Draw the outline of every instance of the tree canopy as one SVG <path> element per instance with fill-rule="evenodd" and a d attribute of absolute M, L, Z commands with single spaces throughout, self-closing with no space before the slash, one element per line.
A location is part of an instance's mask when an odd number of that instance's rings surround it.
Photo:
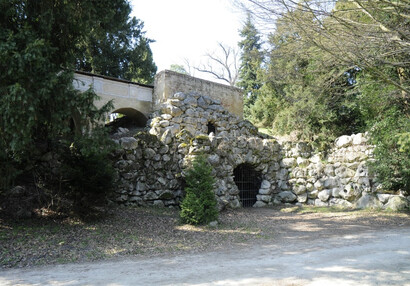
<path fill-rule="evenodd" d="M 142 83 L 149 84 L 153 82 L 157 69 L 153 61 L 152 53 L 149 45 L 153 40 L 146 38 L 143 29 L 144 23 L 134 17 L 130 18 L 131 9 L 130 4 L 126 1 L 120 0 L 109 1 L 108 5 L 98 2 L 96 9 L 104 9 L 104 13 L 94 24 L 83 39 L 78 43 L 76 57 L 76 69 L 103 75 L 124 79 L 136 81 Z M 97 7 L 101 4 L 101 8 Z"/>
<path fill-rule="evenodd" d="M 300 139 L 311 140 L 323 147 L 338 135 L 369 131 L 373 142 L 376 146 L 373 170 L 386 188 L 396 190 L 410 190 L 410 159 L 406 151 L 410 145 L 409 79 L 410 71 L 410 7 L 408 1 L 370 1 L 364 0 L 314 1 L 273 0 L 269 1 L 249 0 L 240 1 L 264 29 L 268 31 L 268 53 L 259 77 L 262 83 L 255 103 L 250 106 L 250 119 L 256 123 L 273 128 L 274 132 L 281 134 L 296 131 Z"/>
<path fill-rule="evenodd" d="M 63 1 L 53 0 L 30 1 L 26 0 L 0 0 L 0 67 L 3 72 L 0 75 L 0 157 L 2 163 L 0 167 L 1 179 L 0 188 L 7 187 L 19 172 L 33 170 L 40 156 L 49 151 L 54 149 L 59 139 L 72 135 L 70 128 L 70 118 L 76 115 L 79 122 L 87 123 L 82 126 L 98 125 L 109 106 L 99 110 L 93 105 L 97 95 L 91 90 L 81 93 L 73 89 L 73 71 L 80 65 L 93 67 L 95 72 L 145 81 L 150 81 L 155 70 L 149 45 L 151 41 L 143 37 L 142 23 L 135 19 L 129 19 L 130 7 L 126 0 L 117 1 L 105 0 L 100 1 L 84 0 Z M 104 53 L 93 53 L 91 47 L 98 49 L 104 49 Z M 112 58 L 112 63 L 105 62 L 103 58 Z"/>
<path fill-rule="evenodd" d="M 244 101 L 244 108 L 245 116 L 249 117 L 249 109 L 250 105 L 254 104 L 256 100 L 258 91 L 261 87 L 262 83 L 259 75 L 263 61 L 262 45 L 261 38 L 258 31 L 252 21 L 251 15 L 249 13 L 247 19 L 240 33 L 242 39 L 238 44 L 241 50 L 239 74 L 239 81 L 237 85 L 243 89 L 245 94 Z"/>

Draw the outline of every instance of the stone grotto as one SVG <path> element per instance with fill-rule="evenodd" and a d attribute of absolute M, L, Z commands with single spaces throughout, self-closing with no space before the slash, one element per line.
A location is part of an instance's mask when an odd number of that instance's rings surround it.
<path fill-rule="evenodd" d="M 372 158 L 372 147 L 367 142 L 366 134 L 356 134 L 337 138 L 332 149 L 325 155 L 319 152 L 306 142 L 286 142 L 280 143 L 275 139 L 261 133 L 249 122 L 227 111 L 219 100 L 196 92 L 178 92 L 165 100 L 157 110 L 152 113 L 145 129 L 131 137 L 121 135 L 121 127 L 115 140 L 120 147 L 116 155 L 115 167 L 117 174 L 117 187 L 114 200 L 122 204 L 143 206 L 174 207 L 178 206 L 184 195 L 184 171 L 189 165 L 192 159 L 199 154 L 206 154 L 216 180 L 214 189 L 219 209 L 246 207 L 261 207 L 277 204 L 328 206 L 333 205 L 362 208 L 386 208 L 395 210 L 408 206 L 410 198 L 402 193 L 390 193 L 382 190 L 374 177 L 369 173 L 366 162 Z"/>

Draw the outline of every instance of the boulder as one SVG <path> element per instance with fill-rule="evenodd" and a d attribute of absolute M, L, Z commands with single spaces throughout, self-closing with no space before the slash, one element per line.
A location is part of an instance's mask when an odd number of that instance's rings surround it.
<path fill-rule="evenodd" d="M 184 112 L 178 107 L 174 106 L 170 104 L 167 104 L 163 106 L 162 111 L 163 112 L 166 114 L 169 114 L 174 117 L 181 115 Z"/>
<path fill-rule="evenodd" d="M 317 206 L 321 207 L 322 206 L 329 206 L 329 204 L 330 203 L 326 202 L 321 201 L 323 200 L 317 199 L 314 201 L 314 205 Z"/>
<path fill-rule="evenodd" d="M 331 196 L 332 192 L 330 189 L 327 189 L 323 190 L 318 193 L 318 197 L 321 201 L 326 202 L 329 198 Z"/>
<path fill-rule="evenodd" d="M 182 92 L 178 92 L 174 94 L 173 97 L 174 98 L 180 101 L 182 101 L 188 96 L 184 93 Z"/>
<path fill-rule="evenodd" d="M 241 204 L 239 200 L 237 199 L 233 199 L 235 200 L 231 200 L 229 203 L 229 205 L 230 207 L 235 209 L 236 208 L 242 207 L 241 206 Z"/>
<path fill-rule="evenodd" d="M 368 177 L 369 173 L 368 171 L 368 167 L 366 165 L 364 161 L 362 164 L 361 162 L 357 168 L 356 172 L 355 177 Z"/>
<path fill-rule="evenodd" d="M 367 140 L 365 136 L 361 133 L 357 133 L 359 134 L 352 135 L 353 140 L 352 141 L 353 145 L 361 145 L 367 142 Z"/>
<path fill-rule="evenodd" d="M 163 144 L 167 145 L 171 143 L 172 141 L 173 136 L 172 135 L 172 131 L 169 129 L 167 129 L 162 135 L 160 139 Z"/>
<path fill-rule="evenodd" d="M 190 106 L 192 107 L 196 107 L 198 105 L 197 100 L 197 99 L 192 96 L 187 96 L 183 101 L 184 105 Z"/>
<path fill-rule="evenodd" d="M 168 114 L 162 114 L 161 117 L 162 119 L 167 120 L 168 120 L 168 121 L 172 119 L 172 115 Z"/>
<path fill-rule="evenodd" d="M 293 186 L 293 192 L 297 195 L 299 195 L 307 192 L 305 191 L 307 190 L 305 185 L 297 185 Z"/>
<path fill-rule="evenodd" d="M 297 197 L 296 196 L 293 192 L 289 191 L 283 191 L 279 193 L 278 193 L 277 197 L 278 197 L 280 201 L 285 203 L 288 202 L 293 202 L 295 201 Z"/>
<path fill-rule="evenodd" d="M 308 197 L 311 199 L 316 199 L 318 196 L 319 190 L 315 189 L 316 190 L 313 190 L 308 193 Z"/>
<path fill-rule="evenodd" d="M 209 227 L 210 227 L 214 228 L 218 226 L 218 221 L 213 221 L 209 223 Z"/>
<path fill-rule="evenodd" d="M 124 137 L 120 139 L 120 143 L 122 148 L 126 150 L 132 150 L 137 148 L 138 146 L 138 142 L 135 138 L 131 137 Z"/>
<path fill-rule="evenodd" d="M 351 136 L 344 135 L 336 139 L 335 142 L 336 147 L 341 148 L 349 146 L 352 144 L 352 140 L 353 141 Z"/>
<path fill-rule="evenodd" d="M 309 165 L 309 160 L 301 157 L 298 157 L 296 160 L 297 165 L 302 167 L 305 166 Z"/>
<path fill-rule="evenodd" d="M 382 207 L 382 203 L 377 199 L 377 197 L 367 193 L 363 192 L 362 196 L 360 198 L 354 205 L 356 208 L 363 209 L 375 209 L 380 208 Z"/>
<path fill-rule="evenodd" d="M 261 195 L 268 195 L 272 193 L 271 189 L 269 188 L 261 188 L 258 193 Z"/>
<path fill-rule="evenodd" d="M 308 196 L 306 192 L 302 194 L 298 194 L 297 199 L 298 202 L 301 203 L 305 203 L 307 200 Z"/>
<path fill-rule="evenodd" d="M 324 188 L 329 189 L 333 188 L 338 186 L 338 178 L 336 177 L 330 177 L 325 180 L 324 179 L 323 186 Z"/>
<path fill-rule="evenodd" d="M 269 181 L 265 180 L 263 180 L 261 184 L 261 189 L 269 189 L 271 187 L 271 183 Z"/>
<path fill-rule="evenodd" d="M 320 191 L 321 190 L 324 188 L 322 181 L 318 180 L 314 183 L 314 188 Z"/>
<path fill-rule="evenodd" d="M 294 158 L 284 158 L 281 163 L 283 163 L 280 165 L 282 165 L 286 168 L 292 167 L 292 166 L 296 165 L 296 159 Z"/>
<path fill-rule="evenodd" d="M 400 211 L 405 210 L 409 208 L 409 202 L 406 198 L 399 196 L 391 196 L 389 200 L 385 206 L 386 211 L 387 210 L 396 211 Z"/>
<path fill-rule="evenodd" d="M 197 105 L 202 108 L 205 109 L 208 107 L 208 103 L 205 101 L 204 97 L 201 96 L 197 101 Z"/>
<path fill-rule="evenodd" d="M 161 200 L 154 200 L 153 205 L 154 206 L 159 208 L 163 208 L 164 206 L 164 202 Z"/>
<path fill-rule="evenodd" d="M 268 205 L 264 202 L 262 201 L 256 201 L 254 205 L 253 206 L 253 207 L 257 208 L 260 207 L 264 207 Z"/>
<path fill-rule="evenodd" d="M 269 195 L 257 195 L 257 200 L 260 201 L 267 202 L 267 203 L 272 201 L 272 197 Z"/>
<path fill-rule="evenodd" d="M 219 164 L 220 160 L 220 157 L 216 154 L 212 154 L 208 156 L 208 161 L 211 165 L 215 165 Z"/>
<path fill-rule="evenodd" d="M 357 186 L 352 184 L 347 184 L 339 193 L 339 195 L 344 199 L 350 201 L 352 201 L 357 198 L 361 195 L 361 190 Z"/>
<path fill-rule="evenodd" d="M 167 120 L 161 120 L 159 123 L 160 126 L 163 127 L 168 127 L 170 124 L 171 123 Z"/>
<path fill-rule="evenodd" d="M 388 201 L 392 195 L 388 194 L 377 194 L 377 197 L 381 203 L 385 204 L 387 201 L 388 203 Z"/>
<path fill-rule="evenodd" d="M 353 204 L 343 199 L 337 198 L 333 198 L 329 200 L 329 205 L 332 206 L 337 206 L 348 207 L 352 207 L 353 205 Z"/>
<path fill-rule="evenodd" d="M 326 165 L 324 168 L 324 173 L 329 176 L 333 176 L 335 175 L 335 171 L 333 165 Z"/>

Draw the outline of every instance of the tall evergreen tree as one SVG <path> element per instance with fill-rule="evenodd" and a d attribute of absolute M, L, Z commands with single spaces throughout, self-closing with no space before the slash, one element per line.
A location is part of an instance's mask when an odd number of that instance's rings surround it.
<path fill-rule="evenodd" d="M 0 71 L 0 161 L 0 189 L 10 186 L 12 179 L 20 172 L 29 172 L 34 169 L 38 157 L 56 147 L 56 138 L 67 138 L 71 135 L 69 121 L 74 112 L 84 120 L 95 123 L 102 119 L 104 110 L 99 110 L 93 105 L 97 95 L 92 91 L 80 93 L 72 87 L 74 65 L 91 54 L 83 48 L 90 47 L 90 36 L 96 28 L 102 34 L 107 24 L 107 43 L 111 43 L 113 53 L 127 41 L 134 41 L 141 31 L 142 27 L 138 21 L 134 19 L 126 23 L 131 30 L 126 33 L 125 28 L 116 34 L 114 22 L 117 16 L 123 19 L 127 18 L 130 11 L 128 2 L 124 0 L 120 1 L 103 0 L 99 1 L 89 0 L 72 0 L 68 1 L 48 0 L 35 1 L 27 0 L 0 0 Z M 151 54 L 146 48 L 150 40 L 142 39 L 130 52 L 130 56 L 148 59 Z M 148 81 L 152 75 L 152 69 L 146 69 L 147 73 L 141 71 L 137 72 Z M 127 73 L 139 69 L 144 70 L 144 66 L 134 66 L 128 65 Z M 107 69 L 115 70 L 116 66 L 106 65 Z M 135 38 L 127 38 L 130 33 Z M 123 41 L 113 41 L 117 37 Z M 116 63 L 122 68 L 122 62 Z M 125 6 L 124 10 L 118 9 Z M 98 50 L 98 46 L 93 47 Z"/>
<path fill-rule="evenodd" d="M 97 17 L 90 8 L 97 9 L 88 1 L 54 1 L 50 0 L 34 1 L 11 1 L 1 0 L 0 9 L 0 69 L 5 72 L 0 73 L 0 90 L 2 95 L 0 99 L 0 110 L 1 154 L 6 154 L 14 160 L 22 160 L 38 149 L 37 145 L 42 146 L 53 137 L 67 131 L 67 122 L 75 109 L 84 114 L 90 114 L 94 95 L 90 93 L 80 94 L 73 90 L 72 83 L 73 78 L 72 71 L 76 46 L 85 36 Z"/>
<path fill-rule="evenodd" d="M 258 31 L 252 21 L 251 15 L 249 13 L 247 19 L 239 35 L 243 38 L 238 44 L 241 50 L 241 63 L 239 71 L 239 79 L 238 86 L 244 89 L 245 93 L 244 104 L 245 111 L 245 116 L 249 117 L 249 107 L 254 104 L 257 97 L 258 90 L 261 88 L 262 84 L 260 77 L 260 71 L 263 60 L 263 54 L 261 50 L 262 47 L 261 38 Z"/>
<path fill-rule="evenodd" d="M 121 0 L 114 0 L 108 5 L 112 8 L 107 10 L 89 32 L 87 37 L 80 44 L 78 48 L 76 63 L 76 69 L 95 73 L 135 81 L 142 83 L 152 83 L 156 72 L 157 68 L 153 61 L 152 52 L 149 45 L 154 41 L 145 37 L 144 27 L 144 23 L 134 17 L 130 18 L 131 9 L 130 5 L 127 1 Z"/>

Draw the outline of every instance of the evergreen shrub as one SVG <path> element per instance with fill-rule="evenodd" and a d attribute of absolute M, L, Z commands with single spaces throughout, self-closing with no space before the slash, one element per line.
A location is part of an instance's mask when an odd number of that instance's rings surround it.
<path fill-rule="evenodd" d="M 85 135 L 75 138 L 74 142 L 70 145 L 69 150 L 64 154 L 62 170 L 66 179 L 65 191 L 65 195 L 72 203 L 71 210 L 81 217 L 86 217 L 92 215 L 96 208 L 104 205 L 108 196 L 113 189 L 114 175 L 114 169 L 109 155 L 114 151 L 114 144 L 102 130 L 94 130 L 91 135 Z"/>
<path fill-rule="evenodd" d="M 192 167 L 187 170 L 185 179 L 186 183 L 185 190 L 186 194 L 181 204 L 180 217 L 183 223 L 186 223 L 194 225 L 205 224 L 214 221 L 218 219 L 218 215 L 217 202 L 213 190 L 215 181 L 212 175 L 212 168 L 207 161 L 205 156 L 202 155 L 195 158 L 193 162 Z"/>

